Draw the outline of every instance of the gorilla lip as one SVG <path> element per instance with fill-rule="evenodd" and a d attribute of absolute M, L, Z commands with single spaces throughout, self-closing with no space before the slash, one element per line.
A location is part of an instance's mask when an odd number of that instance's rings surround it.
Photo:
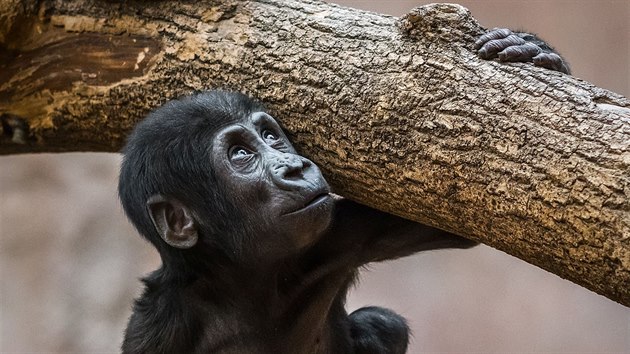
<path fill-rule="evenodd" d="M 284 215 L 288 215 L 298 213 L 317 206 L 327 200 L 330 196 L 328 192 L 321 192 L 323 193 L 318 193 L 313 196 L 315 197 L 310 198 L 306 203 L 297 209 L 289 212 Z"/>

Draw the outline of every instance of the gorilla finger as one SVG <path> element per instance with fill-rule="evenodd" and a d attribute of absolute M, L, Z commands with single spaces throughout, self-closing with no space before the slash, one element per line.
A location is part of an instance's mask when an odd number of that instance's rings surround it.
<path fill-rule="evenodd" d="M 522 45 L 516 46 L 507 47 L 502 51 L 498 53 L 498 57 L 500 61 L 509 62 L 521 62 L 530 61 L 534 57 L 541 53 L 542 50 L 536 45 L 529 42 Z"/>
<path fill-rule="evenodd" d="M 501 39 L 492 40 L 486 43 L 478 50 L 478 54 L 481 58 L 486 59 L 491 59 L 496 57 L 498 53 L 509 47 L 522 45 L 526 43 L 525 40 L 515 35 L 509 35 L 508 37 Z"/>
<path fill-rule="evenodd" d="M 554 53 L 541 53 L 533 57 L 533 61 L 534 65 L 566 73 L 569 73 L 569 69 L 560 56 Z"/>
<path fill-rule="evenodd" d="M 496 28 L 489 31 L 485 34 L 481 36 L 475 41 L 474 48 L 479 49 L 487 42 L 493 40 L 505 38 L 512 34 L 511 30 L 503 28 Z"/>

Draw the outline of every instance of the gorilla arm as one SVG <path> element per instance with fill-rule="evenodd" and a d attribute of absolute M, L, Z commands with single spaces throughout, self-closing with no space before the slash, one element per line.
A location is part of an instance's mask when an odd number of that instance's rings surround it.
<path fill-rule="evenodd" d="M 418 223 L 362 205 L 347 199 L 337 200 L 332 224 L 327 236 L 334 237 L 329 241 L 339 249 L 352 250 L 355 259 L 359 260 L 359 265 L 407 256 L 422 251 L 449 248 L 458 248 L 462 249 L 471 248 L 479 243 L 436 228 Z"/>

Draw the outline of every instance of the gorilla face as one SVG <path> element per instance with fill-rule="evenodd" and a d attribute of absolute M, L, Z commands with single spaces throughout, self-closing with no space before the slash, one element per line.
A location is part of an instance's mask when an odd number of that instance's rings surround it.
<path fill-rule="evenodd" d="M 276 258 L 297 252 L 316 241 L 329 225 L 332 213 L 333 200 L 329 193 L 330 189 L 317 166 L 311 161 L 297 153 L 275 120 L 265 112 L 256 112 L 241 121 L 221 128 L 214 137 L 212 144 L 213 167 L 219 183 L 240 214 L 234 225 L 236 233 L 256 244 L 258 254 L 265 259 Z"/>

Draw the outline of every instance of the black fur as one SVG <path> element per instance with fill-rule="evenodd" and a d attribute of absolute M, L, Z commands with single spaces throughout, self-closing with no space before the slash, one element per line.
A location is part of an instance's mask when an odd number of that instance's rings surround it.
<path fill-rule="evenodd" d="M 365 307 L 352 312 L 349 317 L 350 321 L 350 332 L 354 345 L 354 352 L 357 354 L 402 354 L 406 353 L 409 336 L 409 329 L 406 320 L 401 316 L 388 309 L 377 307 Z"/>

